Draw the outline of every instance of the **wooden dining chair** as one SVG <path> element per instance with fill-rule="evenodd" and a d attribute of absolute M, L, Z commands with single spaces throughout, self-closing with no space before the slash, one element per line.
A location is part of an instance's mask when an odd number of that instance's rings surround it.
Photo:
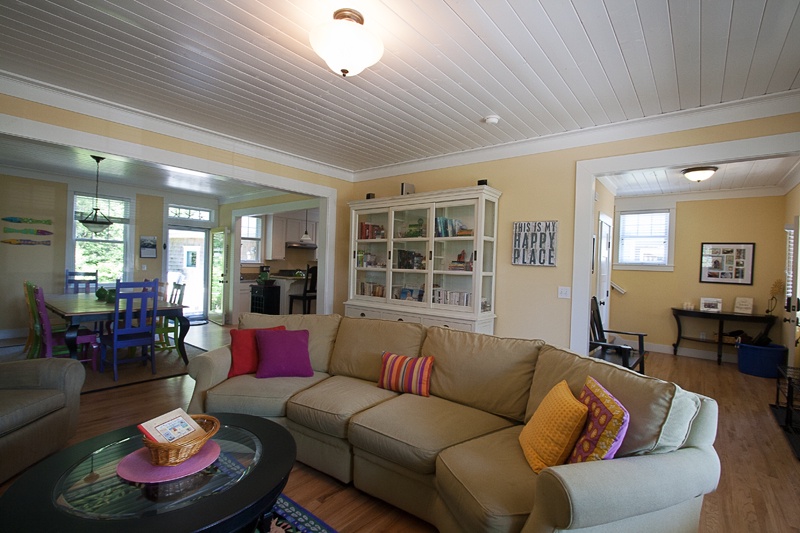
<path fill-rule="evenodd" d="M 115 382 L 118 380 L 118 365 L 123 363 L 151 361 L 152 374 L 156 374 L 155 349 L 155 333 L 158 302 L 158 279 L 146 282 L 126 282 L 116 281 L 116 293 L 114 317 L 110 322 L 113 326 L 113 332 L 100 336 L 101 357 L 100 362 L 100 370 L 102 373 L 109 358 L 109 347 Z M 119 350 L 126 348 L 135 348 L 140 346 L 143 352 L 139 358 L 134 356 L 119 358 Z M 124 352 L 130 355 L 128 349 Z"/>
<path fill-rule="evenodd" d="M 68 268 L 65 272 L 65 294 L 76 293 L 94 294 L 98 288 L 98 271 L 91 272 L 87 271 L 70 271 Z"/>
<path fill-rule="evenodd" d="M 303 314 L 310 314 L 312 301 L 316 300 L 317 296 L 317 279 L 318 269 L 317 265 L 312 267 L 307 267 L 304 286 L 302 294 L 295 294 L 289 295 L 289 314 L 293 314 L 293 305 L 296 300 L 300 300 L 302 303 L 302 308 Z"/>
<path fill-rule="evenodd" d="M 69 356 L 69 350 L 66 344 L 66 331 L 54 331 L 51 325 L 50 317 L 46 307 L 44 292 L 41 287 L 34 286 L 34 296 L 37 313 L 41 329 L 41 344 L 39 357 L 46 357 Z M 97 369 L 97 356 L 98 340 L 95 332 L 85 328 L 80 328 L 77 333 L 76 342 L 78 347 L 82 347 L 83 356 L 79 361 L 84 362 L 91 362 L 93 371 Z"/>
<path fill-rule="evenodd" d="M 180 327 L 177 317 L 165 317 L 161 316 L 157 318 L 156 333 L 157 337 L 156 342 L 157 349 L 170 351 L 177 347 L 178 338 Z M 173 304 L 182 305 L 186 284 L 173 283 L 168 301 Z M 173 342 L 169 342 L 171 334 Z"/>

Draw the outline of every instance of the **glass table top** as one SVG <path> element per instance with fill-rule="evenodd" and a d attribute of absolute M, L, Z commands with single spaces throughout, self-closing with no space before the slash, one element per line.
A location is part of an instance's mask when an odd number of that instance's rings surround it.
<path fill-rule="evenodd" d="M 246 477 L 263 457 L 262 444 L 254 434 L 242 428 L 223 424 L 213 439 L 220 447 L 221 451 L 218 459 L 208 467 L 197 473 L 176 480 L 158 483 L 136 483 L 127 481 L 118 476 L 116 472 L 118 463 L 128 455 L 143 447 L 141 434 L 131 436 L 98 449 L 75 464 L 56 483 L 52 496 L 56 508 L 81 517 L 107 520 L 136 518 L 161 514 L 185 507 L 211 495 L 224 492 Z"/>

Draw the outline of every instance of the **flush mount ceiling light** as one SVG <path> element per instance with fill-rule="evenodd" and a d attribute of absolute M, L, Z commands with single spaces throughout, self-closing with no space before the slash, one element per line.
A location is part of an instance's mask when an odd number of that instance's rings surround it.
<path fill-rule="evenodd" d="M 703 167 L 695 167 L 684 169 L 682 173 L 686 179 L 696 182 L 700 182 L 705 180 L 711 177 L 719 168 L 712 166 L 705 166 Z"/>
<path fill-rule="evenodd" d="M 96 234 L 100 233 L 113 224 L 106 216 L 99 211 L 98 203 L 99 189 L 99 168 L 100 162 L 104 160 L 104 157 L 92 155 L 91 157 L 95 160 L 97 165 L 96 178 L 96 189 L 93 212 L 80 221 L 88 230 Z"/>
<path fill-rule="evenodd" d="M 334 12 L 332 20 L 312 30 L 310 34 L 310 43 L 313 49 L 326 63 L 332 71 L 343 76 L 355 76 L 371 65 L 377 63 L 383 55 L 384 47 L 380 39 L 364 27 L 364 18 L 359 12 L 353 9 L 345 8 Z"/>

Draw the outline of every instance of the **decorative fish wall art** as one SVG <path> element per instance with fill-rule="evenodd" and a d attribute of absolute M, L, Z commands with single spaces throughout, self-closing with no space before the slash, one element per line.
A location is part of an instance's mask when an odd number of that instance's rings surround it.
<path fill-rule="evenodd" d="M 37 219 L 22 217 L 18 217 L 11 216 L 7 217 L 3 217 L 1 220 L 14 223 L 39 224 L 52 225 L 52 219 Z"/>
<path fill-rule="evenodd" d="M 50 240 L 39 241 L 27 239 L 5 239 L 0 242 L 7 244 L 16 245 L 41 245 L 50 246 L 51 242 Z"/>
<path fill-rule="evenodd" d="M 4 227 L 3 230 L 4 233 L 18 233 L 34 235 L 53 235 L 53 232 L 45 230 L 29 228 L 25 228 L 19 229 Z"/>

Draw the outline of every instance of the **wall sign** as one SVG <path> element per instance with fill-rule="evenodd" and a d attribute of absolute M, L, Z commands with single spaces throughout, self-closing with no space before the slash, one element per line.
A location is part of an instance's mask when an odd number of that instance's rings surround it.
<path fill-rule="evenodd" d="M 539 266 L 556 266 L 557 244 L 558 221 L 532 221 L 528 222 L 514 222 L 513 231 L 513 240 L 512 265 Z"/>

